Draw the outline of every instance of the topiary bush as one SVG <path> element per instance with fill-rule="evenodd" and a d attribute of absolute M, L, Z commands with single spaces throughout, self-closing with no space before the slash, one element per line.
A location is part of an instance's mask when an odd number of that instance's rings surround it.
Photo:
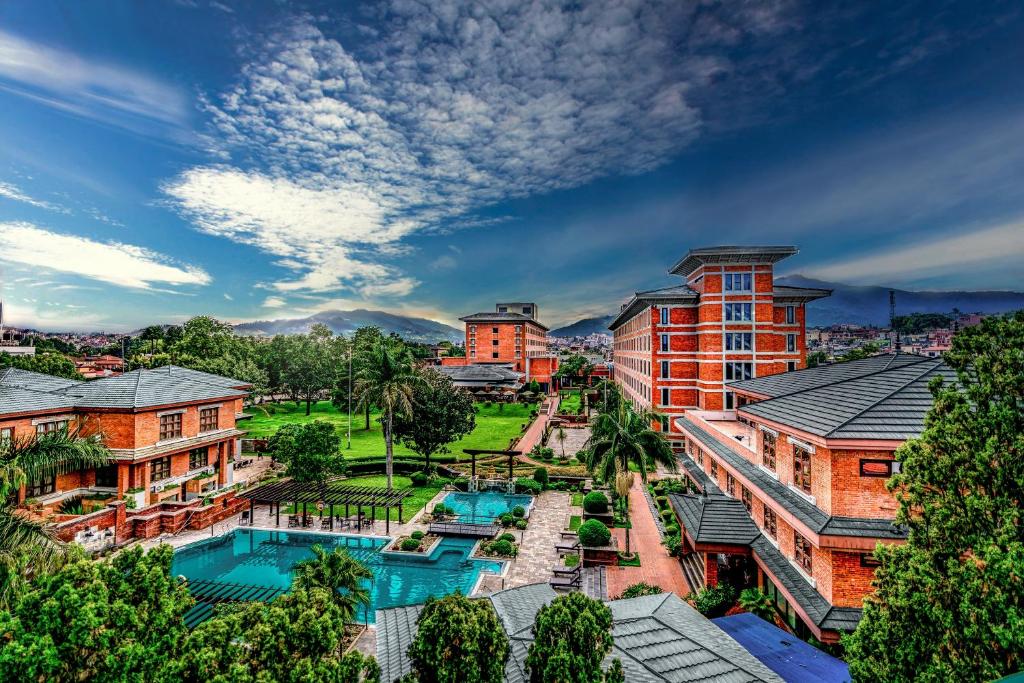
<path fill-rule="evenodd" d="M 578 529 L 578 537 L 581 544 L 585 547 L 603 547 L 609 544 L 611 537 L 610 531 L 606 525 L 599 520 L 592 519 L 584 522 Z"/>
<path fill-rule="evenodd" d="M 419 550 L 420 546 L 420 541 L 416 539 L 411 538 L 407 538 L 402 541 L 400 545 L 400 550 L 410 552 Z"/>
<path fill-rule="evenodd" d="M 662 518 L 665 522 L 670 522 L 674 520 L 674 514 L 672 510 L 666 509 L 667 510 L 662 510 L 660 514 Z"/>
<path fill-rule="evenodd" d="M 525 508 L 521 505 L 515 505 L 511 511 L 512 515 L 517 518 L 523 518 L 525 515 Z"/>
<path fill-rule="evenodd" d="M 432 513 L 435 518 L 443 518 L 454 514 L 454 511 L 446 505 L 442 503 L 440 503 L 434 506 Z"/>
<path fill-rule="evenodd" d="M 538 495 L 543 491 L 543 486 L 533 479 L 521 477 L 516 479 L 516 487 L 517 493 L 522 493 L 534 495 Z"/>
<path fill-rule="evenodd" d="M 605 514 L 608 510 L 609 502 L 605 494 L 599 491 L 593 491 L 585 495 L 583 502 L 583 507 L 585 511 L 594 514 Z"/>
<path fill-rule="evenodd" d="M 668 500 L 667 496 L 660 495 L 655 498 L 655 500 L 659 508 L 666 508 L 668 505 Z"/>
<path fill-rule="evenodd" d="M 513 543 L 517 540 L 513 534 L 506 532 L 497 537 L 495 540 L 499 541 L 503 540 L 508 541 Z"/>
<path fill-rule="evenodd" d="M 507 540 L 502 540 L 500 539 L 489 544 L 488 551 L 493 554 L 510 557 L 514 557 L 517 553 L 517 547 L 511 542 Z"/>
<path fill-rule="evenodd" d="M 663 541 L 670 556 L 675 557 L 680 556 L 682 549 L 682 544 L 680 536 L 676 535 L 668 535 Z"/>
<path fill-rule="evenodd" d="M 549 478 L 547 469 L 543 467 L 539 467 L 535 469 L 533 477 L 534 481 L 541 485 L 542 488 L 546 488 L 549 482 Z"/>
<path fill-rule="evenodd" d="M 736 599 L 735 589 L 727 583 L 720 583 L 716 586 L 703 588 L 696 593 L 692 593 L 686 597 L 693 602 L 694 606 L 700 613 L 709 618 L 716 618 L 724 615 L 733 605 Z"/>
<path fill-rule="evenodd" d="M 666 535 L 671 536 L 676 536 L 680 535 L 680 529 L 679 525 L 673 522 L 665 525 Z"/>
<path fill-rule="evenodd" d="M 527 528 L 528 524 L 527 520 L 523 519 L 519 519 L 515 521 L 515 528 L 519 530 L 524 530 Z"/>
<path fill-rule="evenodd" d="M 507 528 L 512 526 L 515 522 L 515 518 L 509 513 L 504 513 L 498 517 L 498 521 L 503 527 Z"/>
<path fill-rule="evenodd" d="M 421 540 L 424 536 L 424 532 L 419 530 L 415 530 L 417 531 L 413 531 L 410 535 L 411 538 L 417 540 Z"/>
<path fill-rule="evenodd" d="M 410 475 L 411 482 L 413 486 L 418 487 L 425 486 L 428 482 L 428 476 L 425 472 L 419 471 L 414 473 Z"/>

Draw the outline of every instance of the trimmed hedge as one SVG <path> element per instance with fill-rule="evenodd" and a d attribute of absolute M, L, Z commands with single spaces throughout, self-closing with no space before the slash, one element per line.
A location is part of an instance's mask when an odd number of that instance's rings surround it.
<path fill-rule="evenodd" d="M 549 478 L 548 474 L 547 469 L 542 467 L 535 468 L 533 479 L 539 484 L 543 487 L 547 486 L 549 482 Z"/>
<path fill-rule="evenodd" d="M 585 495 L 583 502 L 583 507 L 586 512 L 597 514 L 607 513 L 609 504 L 607 497 L 601 491 L 593 491 Z"/>
<path fill-rule="evenodd" d="M 579 528 L 577 533 L 581 544 L 585 547 L 603 547 L 609 544 L 611 537 L 610 531 L 606 525 L 600 521 L 595 519 L 591 519 L 583 523 Z"/>
<path fill-rule="evenodd" d="M 428 477 L 426 473 L 421 471 L 417 472 L 414 472 L 410 477 L 412 485 L 416 487 L 420 487 L 425 486 L 428 482 Z"/>
<path fill-rule="evenodd" d="M 410 535 L 411 538 L 417 540 L 421 540 L 424 536 L 424 532 L 419 530 L 415 530 L 417 531 L 413 531 Z"/>
<path fill-rule="evenodd" d="M 512 508 L 511 513 L 514 517 L 519 518 L 523 518 L 525 515 L 525 508 L 521 505 L 517 505 Z"/>
<path fill-rule="evenodd" d="M 533 479 L 520 477 L 516 479 L 516 487 L 517 493 L 522 493 L 535 495 L 539 495 L 543 491 L 543 486 Z"/>
<path fill-rule="evenodd" d="M 497 541 L 503 540 L 514 543 L 517 540 L 513 534 L 506 532 L 497 537 Z"/>
<path fill-rule="evenodd" d="M 400 545 L 401 550 L 409 552 L 418 550 L 420 546 L 420 542 L 418 539 L 408 538 L 402 541 Z"/>
<path fill-rule="evenodd" d="M 500 539 L 489 544 L 488 551 L 494 554 L 513 557 L 517 554 L 517 549 L 513 542 L 506 540 L 502 540 Z"/>
<path fill-rule="evenodd" d="M 523 519 L 519 519 L 515 521 L 515 528 L 518 530 L 524 530 L 527 528 L 528 524 L 527 520 Z"/>

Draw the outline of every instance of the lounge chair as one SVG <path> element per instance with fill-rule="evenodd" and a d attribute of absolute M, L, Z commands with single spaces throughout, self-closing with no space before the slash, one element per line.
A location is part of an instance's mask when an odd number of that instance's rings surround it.
<path fill-rule="evenodd" d="M 567 541 L 563 541 L 556 543 L 555 547 L 556 551 L 560 554 L 572 552 L 576 552 L 580 546 L 578 539 L 577 540 Z"/>
<path fill-rule="evenodd" d="M 553 570 L 553 574 L 556 576 L 578 576 L 582 568 L 578 565 L 574 567 L 555 567 Z"/>
<path fill-rule="evenodd" d="M 549 579 L 549 585 L 553 588 L 563 588 L 567 589 L 576 588 L 581 585 L 581 578 L 579 574 L 575 576 L 556 576 Z"/>

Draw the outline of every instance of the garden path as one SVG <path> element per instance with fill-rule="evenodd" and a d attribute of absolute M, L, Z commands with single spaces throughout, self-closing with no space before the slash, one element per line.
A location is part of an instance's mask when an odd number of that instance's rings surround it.
<path fill-rule="evenodd" d="M 519 553 L 503 582 L 494 589 L 507 588 L 548 581 L 552 575 L 552 569 L 559 562 L 555 547 L 568 523 L 570 497 L 569 493 L 554 491 L 544 491 L 536 500 L 530 515 L 529 526 L 524 532 L 514 532 L 520 534 Z"/>

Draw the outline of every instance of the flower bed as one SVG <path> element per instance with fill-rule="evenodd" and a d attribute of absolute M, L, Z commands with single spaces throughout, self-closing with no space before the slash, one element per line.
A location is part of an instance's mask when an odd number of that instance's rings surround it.
<path fill-rule="evenodd" d="M 425 534 L 421 531 L 414 531 L 409 535 L 399 536 L 381 549 L 381 552 L 390 553 L 401 553 L 417 555 L 429 555 L 437 544 L 442 540 L 442 536 Z"/>

